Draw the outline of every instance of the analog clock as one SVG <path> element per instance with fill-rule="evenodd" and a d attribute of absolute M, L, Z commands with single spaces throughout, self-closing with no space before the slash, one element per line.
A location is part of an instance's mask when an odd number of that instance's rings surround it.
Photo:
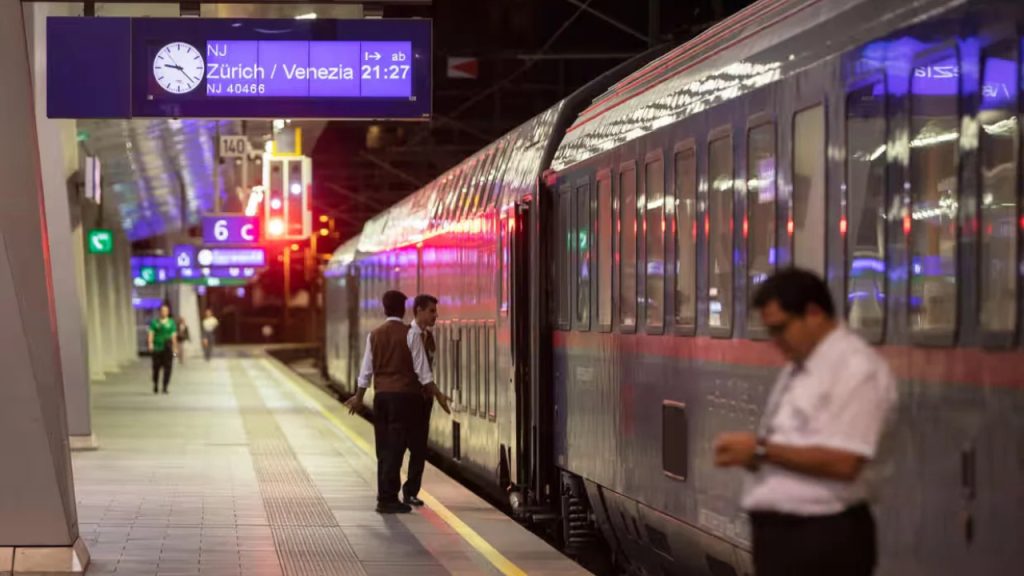
<path fill-rule="evenodd" d="M 153 72 L 158 84 L 165 90 L 173 94 L 184 94 L 190 92 L 199 86 L 205 75 L 205 63 L 200 51 L 191 45 L 183 42 L 173 42 L 160 49 L 153 60 Z"/>

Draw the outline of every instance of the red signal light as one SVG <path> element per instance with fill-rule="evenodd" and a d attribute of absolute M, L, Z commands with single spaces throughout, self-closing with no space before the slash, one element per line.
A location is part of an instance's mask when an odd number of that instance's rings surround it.
<path fill-rule="evenodd" d="M 269 221 L 268 227 L 268 234 L 272 237 L 282 237 L 285 231 L 285 226 L 284 221 L 280 218 L 274 218 Z"/>

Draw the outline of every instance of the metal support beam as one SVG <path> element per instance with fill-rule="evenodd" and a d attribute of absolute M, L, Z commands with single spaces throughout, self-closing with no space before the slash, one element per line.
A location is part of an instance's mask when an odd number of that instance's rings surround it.
<path fill-rule="evenodd" d="M 647 43 L 649 39 L 648 35 L 642 33 L 612 17 L 605 14 L 589 6 L 590 2 L 584 2 L 580 0 L 565 0 L 568 2 L 604 21 L 624 32 L 637 38 Z"/>

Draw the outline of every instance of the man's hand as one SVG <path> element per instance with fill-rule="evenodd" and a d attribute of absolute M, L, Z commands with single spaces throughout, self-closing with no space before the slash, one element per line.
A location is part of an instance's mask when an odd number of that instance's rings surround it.
<path fill-rule="evenodd" d="M 348 399 L 344 404 L 349 410 L 349 414 L 354 414 L 357 412 L 361 412 L 364 408 L 361 396 L 357 394 Z"/>
<path fill-rule="evenodd" d="M 443 393 L 438 390 L 435 395 L 439 405 L 444 411 L 446 413 L 450 415 L 451 411 L 448 403 L 448 399 Z"/>
<path fill-rule="evenodd" d="M 749 467 L 753 462 L 757 440 L 754 434 L 747 432 L 731 432 L 719 435 L 714 444 L 715 465 L 721 467 L 731 467 L 738 466 Z"/>
<path fill-rule="evenodd" d="M 448 398 L 440 390 L 435 383 L 431 382 L 423 387 L 426 393 L 434 397 L 445 412 L 450 415 L 451 411 L 448 402 Z"/>

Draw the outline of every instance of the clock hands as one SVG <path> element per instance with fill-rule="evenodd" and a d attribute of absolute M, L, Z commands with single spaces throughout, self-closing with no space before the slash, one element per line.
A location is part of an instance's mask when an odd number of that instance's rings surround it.
<path fill-rule="evenodd" d="M 168 53 L 168 57 L 172 63 L 171 65 L 164 65 L 177 70 L 183 74 L 191 83 L 196 81 L 180 66 L 176 64 L 172 57 Z"/>

